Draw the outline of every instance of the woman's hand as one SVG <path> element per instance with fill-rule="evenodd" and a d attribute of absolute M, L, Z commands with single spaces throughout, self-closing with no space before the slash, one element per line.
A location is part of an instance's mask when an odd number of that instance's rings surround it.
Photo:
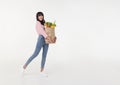
<path fill-rule="evenodd" d="M 48 36 L 45 38 L 45 42 L 46 41 L 49 43 L 55 43 L 57 38 L 55 37 L 53 38 Z"/>
<path fill-rule="evenodd" d="M 55 36 L 52 41 L 54 43 L 55 43 L 57 38 Z"/>
<path fill-rule="evenodd" d="M 48 35 L 45 39 L 45 41 L 49 42 L 50 44 L 51 42 L 51 40 L 49 36 Z"/>

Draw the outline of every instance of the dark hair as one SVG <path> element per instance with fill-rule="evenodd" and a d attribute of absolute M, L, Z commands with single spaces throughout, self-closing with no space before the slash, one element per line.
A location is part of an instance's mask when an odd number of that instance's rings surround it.
<path fill-rule="evenodd" d="M 44 18 L 44 14 L 41 12 L 37 12 L 36 17 L 37 21 L 39 21 L 43 26 L 45 22 Z M 43 20 L 41 22 L 38 18 L 39 16 L 43 16 Z"/>

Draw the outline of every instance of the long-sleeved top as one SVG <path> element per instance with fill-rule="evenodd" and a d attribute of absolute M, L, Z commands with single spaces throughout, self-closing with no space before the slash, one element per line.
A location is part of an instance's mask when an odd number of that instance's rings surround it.
<path fill-rule="evenodd" d="M 36 23 L 36 30 L 38 34 L 39 35 L 43 35 L 44 38 L 48 37 L 47 36 L 46 31 L 45 33 L 44 27 L 38 20 Z"/>

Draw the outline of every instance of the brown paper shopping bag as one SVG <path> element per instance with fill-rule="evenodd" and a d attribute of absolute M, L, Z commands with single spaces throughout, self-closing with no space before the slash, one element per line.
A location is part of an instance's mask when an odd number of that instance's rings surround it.
<path fill-rule="evenodd" d="M 50 28 L 46 27 L 45 30 L 47 34 L 50 38 L 50 40 L 46 40 L 44 41 L 48 44 L 52 44 L 56 42 L 55 31 L 55 29 L 54 28 Z"/>

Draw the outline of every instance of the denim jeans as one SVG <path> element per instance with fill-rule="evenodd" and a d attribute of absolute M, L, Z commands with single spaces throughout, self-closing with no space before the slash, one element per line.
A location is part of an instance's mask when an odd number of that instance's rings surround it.
<path fill-rule="evenodd" d="M 41 35 L 39 35 L 36 46 L 34 53 L 33 53 L 31 57 L 30 55 L 30 57 L 25 64 L 26 65 L 27 65 L 38 55 L 41 50 L 42 47 L 43 49 L 42 54 L 41 67 L 41 68 L 45 68 L 44 67 L 46 60 L 46 58 L 49 46 L 50 45 L 45 43 L 45 38 Z"/>

